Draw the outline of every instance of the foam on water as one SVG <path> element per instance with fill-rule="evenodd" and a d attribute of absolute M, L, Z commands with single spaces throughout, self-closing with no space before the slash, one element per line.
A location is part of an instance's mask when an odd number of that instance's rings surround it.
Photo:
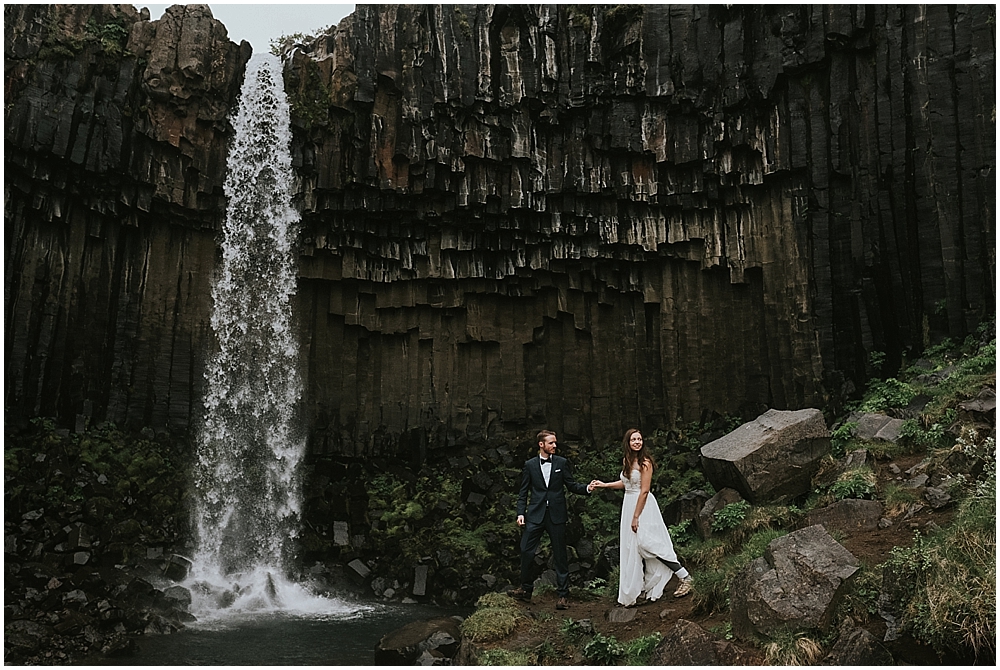
<path fill-rule="evenodd" d="M 197 450 L 194 515 L 197 538 L 193 567 L 185 584 L 192 592 L 192 613 L 200 619 L 210 620 L 253 612 L 299 612 L 312 615 L 344 613 L 351 608 L 336 600 L 315 595 L 308 587 L 290 580 L 301 514 L 299 467 L 305 448 L 298 408 L 302 387 L 291 305 L 296 286 L 295 241 L 299 216 L 292 206 L 289 106 L 284 93 L 280 60 L 269 54 L 259 54 L 249 61 L 234 124 L 235 136 L 227 161 L 228 172 L 224 187 L 229 201 L 223 231 L 221 266 L 213 290 L 212 326 L 219 347 L 206 368 L 206 411 Z"/>

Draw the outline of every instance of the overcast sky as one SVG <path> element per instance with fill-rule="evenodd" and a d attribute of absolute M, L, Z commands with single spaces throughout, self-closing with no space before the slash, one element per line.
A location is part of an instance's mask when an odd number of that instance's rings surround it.
<path fill-rule="evenodd" d="M 255 53 L 269 51 L 271 39 L 295 33 L 313 34 L 328 26 L 338 24 L 341 19 L 354 11 L 355 4 L 242 4 L 209 2 L 209 6 L 214 17 L 225 25 L 231 40 L 238 43 L 243 40 L 250 42 Z M 161 4 L 135 3 L 136 8 L 148 7 L 151 20 L 159 19 L 167 7 L 176 3 Z"/>

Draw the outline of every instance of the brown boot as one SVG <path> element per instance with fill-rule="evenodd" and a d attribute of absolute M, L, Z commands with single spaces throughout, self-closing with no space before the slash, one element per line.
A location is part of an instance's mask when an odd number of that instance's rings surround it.
<path fill-rule="evenodd" d="M 557 601 L 556 605 L 556 609 L 561 610 L 568 609 L 569 605 L 567 597 L 560 597 Z"/>

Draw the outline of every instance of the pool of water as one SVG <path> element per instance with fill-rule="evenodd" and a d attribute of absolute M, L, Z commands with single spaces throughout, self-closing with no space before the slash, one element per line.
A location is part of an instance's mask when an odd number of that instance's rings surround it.
<path fill-rule="evenodd" d="M 374 649 L 385 634 L 416 620 L 453 615 L 468 615 L 469 610 L 446 609 L 417 604 L 358 603 L 356 610 L 337 614 L 293 614 L 278 612 L 247 614 L 205 623 L 195 622 L 177 633 L 159 636 L 143 636 L 139 641 L 137 652 L 126 657 L 105 660 L 102 664 L 115 665 L 374 665 Z"/>

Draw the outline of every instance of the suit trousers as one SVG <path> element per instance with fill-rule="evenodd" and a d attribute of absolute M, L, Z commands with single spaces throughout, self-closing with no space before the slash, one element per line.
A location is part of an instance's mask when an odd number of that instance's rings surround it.
<path fill-rule="evenodd" d="M 523 589 L 530 593 L 533 589 L 533 568 L 534 558 L 543 532 L 547 532 L 552 545 L 557 583 L 557 592 L 560 597 L 569 597 L 568 579 L 569 575 L 566 542 L 566 524 L 553 523 L 547 508 L 542 523 L 527 522 L 521 540 L 521 565 L 520 576 Z"/>

